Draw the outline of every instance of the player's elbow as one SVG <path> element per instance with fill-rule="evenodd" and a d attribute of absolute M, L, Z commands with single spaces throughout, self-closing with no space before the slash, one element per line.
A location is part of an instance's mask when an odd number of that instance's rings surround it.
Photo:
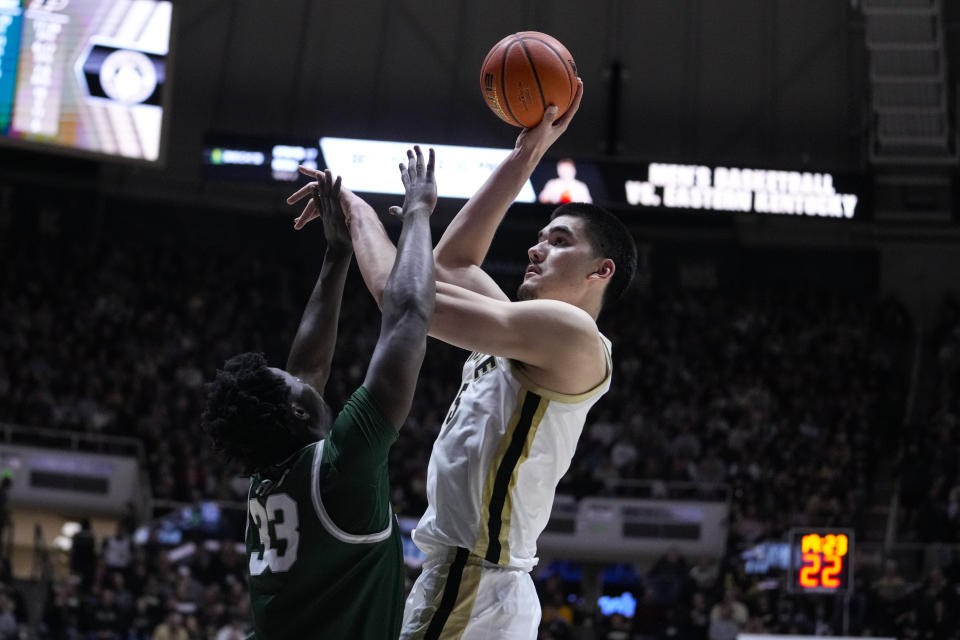
<path fill-rule="evenodd" d="M 403 296 L 386 301 L 381 305 L 384 316 L 384 324 L 394 327 L 395 331 L 414 337 L 420 334 L 425 338 L 427 330 L 434 315 L 435 297 L 431 291 L 431 295 L 409 296 Z"/>
<path fill-rule="evenodd" d="M 384 343 L 386 351 L 394 361 L 406 363 L 421 362 L 425 353 L 430 316 L 419 309 L 409 309 L 392 316 L 384 315 L 381 339 Z"/>

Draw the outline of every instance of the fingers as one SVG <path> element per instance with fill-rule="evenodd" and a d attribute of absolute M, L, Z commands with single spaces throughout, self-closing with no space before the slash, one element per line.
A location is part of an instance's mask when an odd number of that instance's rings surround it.
<path fill-rule="evenodd" d="M 388 212 L 392 215 L 397 217 L 401 217 L 402 215 L 402 208 L 398 206 L 393 206 L 389 207 Z"/>
<path fill-rule="evenodd" d="M 583 91 L 583 82 L 578 77 L 577 82 L 577 88 L 570 106 L 562 117 L 557 118 L 559 111 L 558 106 L 552 105 L 548 106 L 540 123 L 531 128 L 535 130 L 539 129 L 542 130 L 551 127 L 556 127 L 562 130 L 566 128 L 578 110 L 582 99 Z"/>
<path fill-rule="evenodd" d="M 299 169 L 300 173 L 316 178 L 313 182 L 307 183 L 286 199 L 287 203 L 293 205 L 307 198 L 307 202 L 301 213 L 294 221 L 294 229 L 301 230 L 306 224 L 322 215 L 327 215 L 333 211 L 341 196 L 342 177 L 338 176 L 334 181 L 332 172 L 328 169 L 321 171 L 310 169 L 301 165 Z"/>
<path fill-rule="evenodd" d="M 286 199 L 287 204 L 295 204 L 300 201 L 305 197 L 312 195 L 313 191 L 317 186 L 319 182 L 312 182 L 305 185 Z"/>
<path fill-rule="evenodd" d="M 427 175 L 433 175 L 435 168 L 435 152 L 431 147 L 429 150 L 429 160 L 425 161 L 421 147 L 415 144 L 412 150 L 407 149 L 407 162 L 399 164 L 401 175 L 405 185 L 417 178 Z"/>
<path fill-rule="evenodd" d="M 550 127 L 556 119 L 559 111 L 558 106 L 551 104 L 545 110 L 541 122 L 529 128 L 535 130 L 543 130 Z"/>
<path fill-rule="evenodd" d="M 333 181 L 331 172 L 328 168 L 322 174 L 318 175 L 318 181 L 320 186 L 319 191 L 319 195 L 325 198 L 329 197 L 331 192 L 331 186 Z"/>
<path fill-rule="evenodd" d="M 294 204 L 310 194 L 313 189 L 319 187 L 319 192 L 320 196 L 337 198 L 340 192 L 342 181 L 342 176 L 338 176 L 335 181 L 333 175 L 330 169 L 321 171 L 308 168 L 301 165 L 297 168 L 301 174 L 314 178 L 315 182 L 308 183 L 286 199 L 288 204 Z"/>
<path fill-rule="evenodd" d="M 425 163 L 421 148 L 415 144 L 414 149 L 416 155 L 417 163 L 417 176 L 425 176 Z"/>
<path fill-rule="evenodd" d="M 306 167 L 302 165 L 298 165 L 298 171 L 302 174 L 311 178 L 317 178 L 321 172 L 319 170 Z"/>
<path fill-rule="evenodd" d="M 311 198 L 307 203 L 300 215 L 294 221 L 294 226 L 295 230 L 300 230 L 309 222 L 319 216 L 316 202 Z"/>
<path fill-rule="evenodd" d="M 408 170 L 409 178 L 411 181 L 417 177 L 417 161 L 413 151 L 408 149 L 407 153 L 408 163 Z"/>
<path fill-rule="evenodd" d="M 577 81 L 577 89 L 572 102 L 565 114 L 553 124 L 556 126 L 566 127 L 579 109 L 583 94 L 583 84 L 582 80 L 578 78 Z"/>

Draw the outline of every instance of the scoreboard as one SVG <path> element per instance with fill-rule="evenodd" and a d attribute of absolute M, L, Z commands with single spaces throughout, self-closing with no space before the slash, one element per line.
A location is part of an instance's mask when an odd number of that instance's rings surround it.
<path fill-rule="evenodd" d="M 829 529 L 795 528 L 790 531 L 790 565 L 788 581 L 790 591 L 797 593 L 845 594 L 853 589 L 853 556 L 854 534 L 850 529 Z"/>
<path fill-rule="evenodd" d="M 164 104 L 169 93 L 168 62 L 173 6 L 169 0 L 0 0 L 0 142 L 150 162 L 160 161 L 164 116 Z"/>

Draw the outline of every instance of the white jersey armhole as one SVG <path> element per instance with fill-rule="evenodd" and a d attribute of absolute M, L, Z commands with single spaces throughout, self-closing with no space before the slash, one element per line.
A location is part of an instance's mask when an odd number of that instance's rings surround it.
<path fill-rule="evenodd" d="M 607 389 L 611 380 L 612 372 L 612 355 L 611 343 L 603 334 L 599 334 L 604 351 L 606 370 L 604 378 L 590 390 L 579 394 L 567 394 L 547 389 L 533 382 L 519 364 L 513 360 L 505 359 L 511 373 L 520 384 L 524 388 L 550 400 L 569 405 L 582 403 L 604 393 Z"/>
<path fill-rule="evenodd" d="M 311 495 L 315 512 L 323 527 L 335 538 L 343 542 L 351 544 L 364 544 L 380 542 L 387 539 L 391 533 L 393 525 L 393 517 L 389 518 L 387 528 L 380 532 L 362 535 L 346 533 L 338 527 L 326 511 L 322 501 L 319 483 L 319 473 L 325 441 L 320 441 L 316 446 L 311 473 Z"/>

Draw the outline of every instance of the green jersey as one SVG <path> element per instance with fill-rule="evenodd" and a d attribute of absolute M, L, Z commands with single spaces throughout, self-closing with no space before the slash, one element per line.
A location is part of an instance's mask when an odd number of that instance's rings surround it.
<path fill-rule="evenodd" d="M 246 537 L 255 638 L 263 639 L 395 639 L 399 633 L 403 609 L 404 571 L 400 533 L 389 502 L 388 451 L 398 435 L 365 388 L 358 388 L 337 417 L 327 438 L 304 448 L 275 467 L 251 476 Z"/>

